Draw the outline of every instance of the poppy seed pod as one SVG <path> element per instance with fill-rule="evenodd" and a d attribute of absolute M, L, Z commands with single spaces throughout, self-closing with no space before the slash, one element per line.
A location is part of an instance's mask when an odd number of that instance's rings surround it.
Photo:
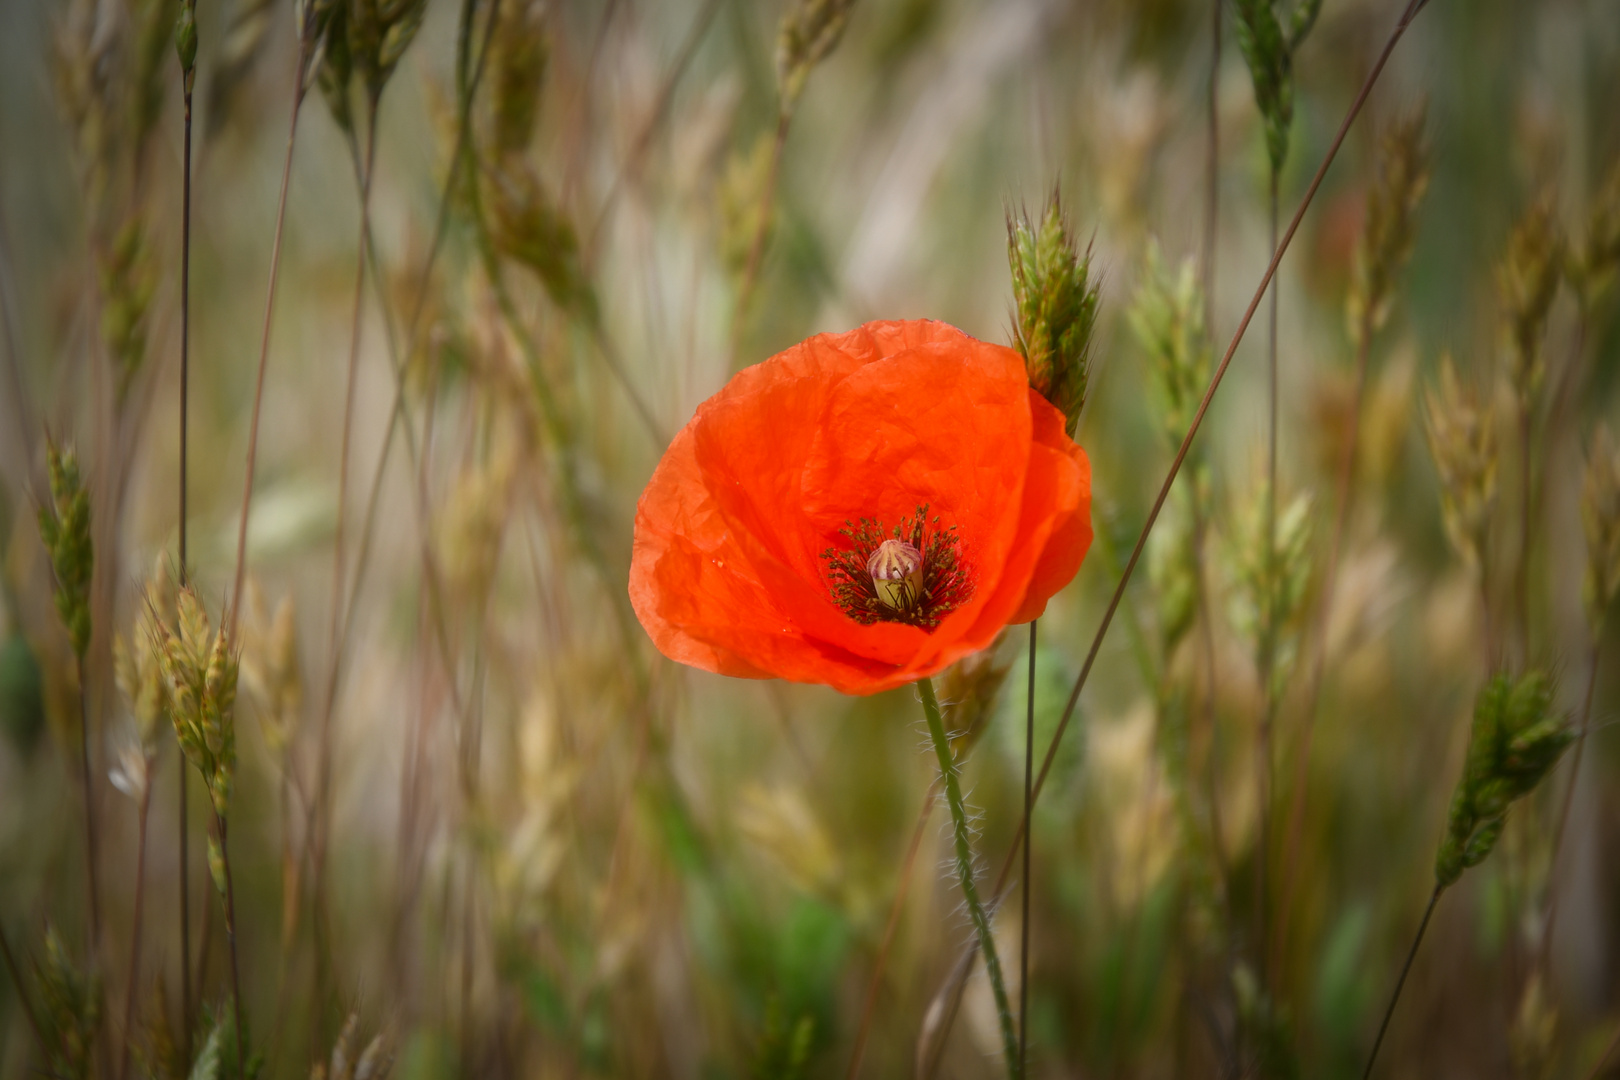
<path fill-rule="evenodd" d="M 1074 577 L 1091 542 L 1089 461 L 1065 433 L 1065 416 L 1031 389 L 1019 353 L 972 338 L 947 324 L 925 320 L 870 323 L 845 334 L 821 334 L 739 374 L 696 412 L 665 453 L 638 505 L 629 588 L 633 608 L 657 647 L 670 658 L 718 674 L 827 684 L 847 693 L 868 694 L 913 682 L 991 644 L 1002 627 L 1040 616 L 1048 599 Z"/>

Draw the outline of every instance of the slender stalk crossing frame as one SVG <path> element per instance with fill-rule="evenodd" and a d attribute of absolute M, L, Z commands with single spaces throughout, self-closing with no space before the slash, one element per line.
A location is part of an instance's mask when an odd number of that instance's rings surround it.
<path fill-rule="evenodd" d="M 1432 893 L 1385 1011 L 1363 1074 L 1363 1080 L 1368 1080 L 1371 1076 L 1376 1059 L 1402 991 L 1438 901 L 1444 890 L 1444 886 L 1436 885 Z"/>
<path fill-rule="evenodd" d="M 1031 831 L 1026 823 L 1022 844 L 1023 858 L 1021 892 L 1022 909 L 1020 951 L 1018 1054 L 1020 1075 L 1027 1070 L 1027 1028 L 1029 949 L 1031 897 Z M 1024 820 L 1027 824 L 1031 819 L 1033 803 L 1033 762 L 1038 618 L 1029 623 L 1025 761 L 1023 787 L 1024 804 L 1023 809 Z"/>
<path fill-rule="evenodd" d="M 100 916 L 97 831 L 95 819 L 90 752 L 91 738 L 85 665 L 83 655 L 76 658 L 81 734 L 81 778 L 85 820 L 88 912 L 87 935 L 88 954 L 94 967 L 99 955 L 100 931 Z"/>
<path fill-rule="evenodd" d="M 1209 384 L 1138 537 L 1123 574 L 1110 599 L 1052 737 L 1032 791 L 1032 801 L 1038 799 L 1085 684 L 1095 664 L 1103 640 L 1116 613 L 1151 532 L 1238 347 L 1321 184 L 1395 48 L 1428 0 L 1409 0 L 1342 121 L 1252 297 Z M 1013 846 L 1001 868 L 994 892 L 1000 897 L 1029 823 L 1026 817 L 1013 837 Z"/>
<path fill-rule="evenodd" d="M 192 128 L 192 81 L 182 72 L 184 119 L 184 142 L 182 166 L 182 247 L 181 258 L 178 518 L 178 580 L 182 588 L 188 584 L 188 451 L 189 351 L 189 281 L 191 234 Z M 182 1026 L 181 1047 L 188 1068 L 191 1063 L 193 1002 L 191 971 L 191 945 L 189 895 L 189 827 L 187 770 L 184 751 L 176 744 L 178 799 L 178 882 L 181 937 Z M 144 851 L 145 810 L 143 805 L 141 828 Z"/>

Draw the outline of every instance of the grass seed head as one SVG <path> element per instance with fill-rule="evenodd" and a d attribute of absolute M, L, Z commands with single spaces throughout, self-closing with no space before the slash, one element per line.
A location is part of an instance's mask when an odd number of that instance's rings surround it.
<path fill-rule="evenodd" d="M 775 58 L 780 97 L 780 109 L 784 116 L 791 113 L 810 73 L 836 46 L 843 35 L 854 0 L 796 0 L 784 14 L 779 27 Z"/>
<path fill-rule="evenodd" d="M 1587 617 L 1594 636 L 1601 635 L 1608 610 L 1620 588 L 1620 454 L 1606 425 L 1600 425 L 1593 438 L 1583 481 L 1580 505 L 1587 547 L 1588 561 L 1583 591 Z"/>
<path fill-rule="evenodd" d="M 1497 450 L 1493 415 L 1488 404 L 1459 380 L 1450 355 L 1442 357 L 1439 385 L 1426 391 L 1424 399 L 1427 443 L 1439 477 L 1443 520 L 1447 535 L 1459 555 L 1472 567 L 1480 568 L 1496 497 Z"/>
<path fill-rule="evenodd" d="M 1543 338 L 1563 263 L 1563 240 L 1550 192 L 1538 197 L 1512 232 L 1504 258 L 1498 269 L 1498 285 L 1507 325 L 1510 350 L 1509 376 L 1521 409 L 1530 410 L 1539 396 L 1545 369 Z"/>
<path fill-rule="evenodd" d="M 40 508 L 38 515 L 40 534 L 53 570 L 55 605 L 69 636 L 75 655 L 82 660 L 87 650 L 91 632 L 89 594 L 94 562 L 91 536 L 89 494 L 83 483 L 75 452 L 70 448 L 60 449 L 52 443 L 47 444 L 47 459 L 50 494 L 49 504 Z"/>
<path fill-rule="evenodd" d="M 1364 228 L 1355 253 L 1352 282 L 1347 301 L 1347 319 L 1351 336 L 1358 342 L 1364 333 L 1380 330 L 1388 319 L 1394 289 L 1394 281 L 1411 255 L 1416 233 L 1416 212 L 1426 191 L 1430 176 L 1429 149 L 1424 134 L 1426 111 L 1421 106 L 1394 124 L 1381 139 L 1377 179 L 1368 199 Z"/>
<path fill-rule="evenodd" d="M 1162 415 L 1161 429 L 1170 447 L 1178 447 L 1188 429 L 1209 378 L 1212 357 L 1203 317 L 1204 301 L 1193 260 L 1189 258 L 1173 269 L 1165 264 L 1157 242 L 1149 242 L 1142 281 L 1126 317 L 1143 350 L 1148 354 L 1160 392 Z"/>
<path fill-rule="evenodd" d="M 1013 282 L 1014 306 L 1014 344 L 1024 359 L 1031 386 L 1065 415 L 1067 432 L 1072 436 L 1086 401 L 1089 379 L 1090 350 L 1098 312 L 1099 289 L 1090 281 L 1090 250 L 1081 256 L 1058 194 L 1055 190 L 1044 215 L 1038 223 L 1025 214 L 1007 216 L 1008 256 Z"/>
<path fill-rule="evenodd" d="M 1466 870 L 1484 861 L 1499 840 L 1510 805 L 1535 789 L 1575 738 L 1564 717 L 1552 713 L 1553 683 L 1543 672 L 1531 671 L 1515 679 L 1505 673 L 1493 676 L 1477 696 L 1463 775 L 1455 789 L 1446 832 L 1436 856 L 1436 885 L 1448 888 Z"/>

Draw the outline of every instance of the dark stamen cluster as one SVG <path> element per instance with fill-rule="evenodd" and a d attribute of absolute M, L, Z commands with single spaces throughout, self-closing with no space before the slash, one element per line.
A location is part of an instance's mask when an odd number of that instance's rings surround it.
<path fill-rule="evenodd" d="M 861 518 L 858 523 L 847 522 L 839 531 L 851 545 L 842 549 L 830 547 L 820 556 L 828 563 L 829 586 L 835 602 L 848 617 L 867 625 L 881 621 L 900 622 L 927 630 L 933 630 L 945 616 L 972 597 L 973 585 L 959 555 L 959 541 L 956 525 L 942 530 L 938 515 L 929 521 L 925 504 L 886 534 L 877 520 Z M 881 601 L 868 570 L 868 560 L 881 543 L 890 538 L 903 539 L 923 554 L 923 585 L 917 604 L 907 609 L 892 608 Z"/>

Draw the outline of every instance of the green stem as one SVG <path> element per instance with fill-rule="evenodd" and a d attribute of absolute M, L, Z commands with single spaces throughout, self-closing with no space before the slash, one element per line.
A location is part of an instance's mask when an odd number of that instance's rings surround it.
<path fill-rule="evenodd" d="M 224 909 L 226 930 L 230 956 L 233 1013 L 235 1028 L 237 1080 L 245 1080 L 245 1049 L 246 1035 L 244 1031 L 236 927 L 233 877 L 228 853 L 227 818 L 215 811 L 215 821 L 225 882 Z"/>
<path fill-rule="evenodd" d="M 1031 839 L 1033 796 L 1033 751 L 1036 681 L 1037 634 L 1038 620 L 1031 620 L 1029 627 L 1029 645 L 1027 691 L 1024 791 L 1024 821 L 1022 881 L 1022 909 L 1020 952 L 1020 1003 L 1018 1033 L 1019 1069 L 1022 1073 L 1027 1065 L 1027 1025 L 1031 874 Z"/>
<path fill-rule="evenodd" d="M 1381 1046 L 1410 971 L 1444 886 L 1437 884 L 1432 893 L 1396 984 L 1386 1008 L 1378 1033 L 1363 1074 L 1363 1080 L 1369 1080 Z"/>
<path fill-rule="evenodd" d="M 927 677 L 917 683 L 954 826 L 956 868 L 960 884 L 978 940 L 994 995 L 1009 1076 L 1016 1080 L 1022 1080 L 1018 1037 L 1013 1024 L 1002 972 L 988 917 L 977 890 L 967 819 L 956 766 L 931 682 Z"/>

